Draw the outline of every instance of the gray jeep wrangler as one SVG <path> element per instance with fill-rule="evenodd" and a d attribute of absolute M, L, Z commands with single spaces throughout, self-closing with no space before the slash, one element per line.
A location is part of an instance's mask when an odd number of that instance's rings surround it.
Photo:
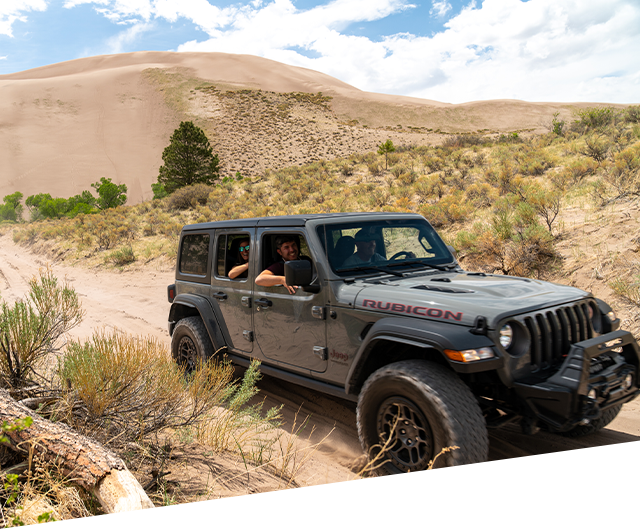
<path fill-rule="evenodd" d="M 343 213 L 288 216 L 224 221 L 184 226 L 179 243 L 175 284 L 169 286 L 169 331 L 173 358 L 188 369 L 217 353 L 237 364 L 247 366 L 253 358 L 260 360 L 263 373 L 357 403 L 357 429 L 365 453 L 383 463 L 381 474 L 424 470 L 443 448 L 458 446 L 436 459 L 436 467 L 485 461 L 488 456 L 488 429 L 515 422 L 528 434 L 542 429 L 574 437 L 597 431 L 612 421 L 625 403 L 638 396 L 639 347 L 630 332 L 619 330 L 620 323 L 608 304 L 577 288 L 532 279 L 463 271 L 452 252 L 422 215 L 391 213 Z M 275 241 L 283 234 L 294 240 L 302 258 L 285 261 L 283 268 L 285 284 L 298 286 L 293 295 L 285 286 L 257 286 L 256 276 L 282 258 Z M 231 279 L 228 272 L 244 262 L 239 243 L 248 259 L 244 273 Z"/>

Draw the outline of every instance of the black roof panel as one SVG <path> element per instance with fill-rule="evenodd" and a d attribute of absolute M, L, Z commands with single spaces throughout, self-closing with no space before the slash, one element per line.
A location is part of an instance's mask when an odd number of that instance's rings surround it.
<path fill-rule="evenodd" d="M 332 220 L 341 219 L 350 220 L 356 217 L 365 217 L 378 218 L 382 216 L 387 217 L 420 217 L 420 215 L 411 213 L 379 212 L 352 212 L 346 213 L 308 214 L 252 218 L 218 221 L 183 226 L 183 230 L 217 229 L 232 228 L 239 228 L 279 226 L 285 227 L 296 226 L 304 226 L 308 220 L 316 220 L 323 219 Z"/>

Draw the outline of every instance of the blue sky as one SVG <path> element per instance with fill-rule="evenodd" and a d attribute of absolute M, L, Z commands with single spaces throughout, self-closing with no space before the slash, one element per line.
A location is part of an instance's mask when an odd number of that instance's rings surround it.
<path fill-rule="evenodd" d="M 640 104 L 640 0 L 331 0 L 255 0 L 248 2 L 205 0 L 0 0 L 0 75 L 87 56 L 148 50 L 171 51 L 215 51 L 256 55 L 326 73 L 363 90 L 425 98 L 454 103 L 501 98 L 535 101 L 578 101 Z"/>

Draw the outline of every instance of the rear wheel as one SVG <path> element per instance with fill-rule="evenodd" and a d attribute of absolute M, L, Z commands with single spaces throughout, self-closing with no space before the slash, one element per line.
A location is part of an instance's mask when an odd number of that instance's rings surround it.
<path fill-rule="evenodd" d="M 580 437 L 592 434 L 602 429 L 614 420 L 620 412 L 622 405 L 618 405 L 604 411 L 601 417 L 593 421 L 586 425 L 579 425 L 566 432 L 559 433 L 563 436 L 575 438 L 576 437 Z"/>
<path fill-rule="evenodd" d="M 188 372 L 194 371 L 198 363 L 205 361 L 213 355 L 213 347 L 210 339 L 203 322 L 199 317 L 193 316 L 179 320 L 175 327 L 172 337 L 171 348 L 173 359 Z"/>
<path fill-rule="evenodd" d="M 439 365 L 424 361 L 411 360 L 390 364 L 373 373 L 366 381 L 359 396 L 357 411 L 358 433 L 364 450 L 374 467 L 386 460 L 375 472 L 379 474 L 394 474 L 428 469 L 435 457 L 434 468 L 486 461 L 488 456 L 488 436 L 485 422 L 478 403 L 469 389 L 454 373 Z M 438 456 L 442 449 L 455 446 L 459 447 Z"/>

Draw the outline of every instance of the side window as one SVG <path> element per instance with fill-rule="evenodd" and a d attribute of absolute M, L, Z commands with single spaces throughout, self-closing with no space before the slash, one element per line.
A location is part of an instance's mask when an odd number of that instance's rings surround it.
<path fill-rule="evenodd" d="M 219 277 L 224 277 L 236 280 L 242 280 L 247 278 L 251 243 L 251 239 L 249 233 L 230 233 L 220 235 L 217 242 L 216 251 L 216 258 L 215 275 Z"/>
<path fill-rule="evenodd" d="M 207 275 L 207 268 L 209 244 L 210 238 L 209 234 L 197 234 L 184 236 L 182 243 L 179 265 L 180 272 L 186 274 L 199 275 L 203 276 Z"/>
<path fill-rule="evenodd" d="M 276 263 L 281 263 L 292 258 L 290 247 L 290 242 L 294 241 L 298 250 L 297 254 L 298 258 L 302 257 L 310 260 L 311 254 L 308 244 L 304 236 L 298 233 L 283 233 L 279 234 L 264 234 L 262 244 L 261 270 L 267 269 L 272 265 Z M 278 243 L 282 244 L 280 249 L 282 252 L 282 246 L 287 246 L 289 249 L 284 256 L 278 252 Z M 276 275 L 282 275 L 278 267 Z"/>

